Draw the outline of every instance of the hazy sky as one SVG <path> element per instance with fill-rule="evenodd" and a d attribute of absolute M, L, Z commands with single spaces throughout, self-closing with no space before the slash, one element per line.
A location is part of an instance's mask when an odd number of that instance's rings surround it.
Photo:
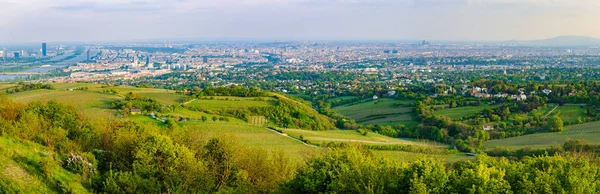
<path fill-rule="evenodd" d="M 582 35 L 600 37 L 600 0 L 0 0 L 0 42 L 110 41 L 117 40 L 173 39 L 180 38 L 288 40 L 482 40 L 541 39 L 561 35 Z"/>

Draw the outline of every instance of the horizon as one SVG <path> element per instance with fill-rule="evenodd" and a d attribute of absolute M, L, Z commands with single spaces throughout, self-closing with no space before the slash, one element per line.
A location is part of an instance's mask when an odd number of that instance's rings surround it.
<path fill-rule="evenodd" d="M 0 17 L 4 18 L 0 23 L 0 43 L 51 42 L 131 42 L 153 40 L 174 40 L 181 39 L 210 40 L 309 41 L 399 41 L 419 40 L 468 42 L 524 40 L 538 40 L 561 36 L 586 36 L 600 38 L 600 26 L 593 25 L 600 14 L 595 11 L 600 7 L 600 2 L 581 0 L 522 1 L 510 0 L 368 0 L 335 0 L 326 2 L 311 0 L 249 0 L 240 2 L 229 0 L 207 0 L 197 1 L 175 0 L 160 1 L 156 0 L 111 0 L 107 1 L 95 0 L 86 1 L 72 0 L 2 0 L 0 4 Z"/>
<path fill-rule="evenodd" d="M 422 41 L 426 41 L 438 44 L 470 44 L 472 43 L 477 44 L 486 43 L 493 44 L 504 43 L 514 41 L 519 42 L 538 41 L 542 41 L 560 38 L 588 38 L 595 39 L 600 41 L 600 38 L 591 36 L 575 35 L 559 35 L 541 39 L 518 39 L 496 40 L 439 40 L 417 39 L 391 39 L 387 40 L 383 39 L 379 40 L 375 39 L 271 39 L 249 38 L 160 38 L 131 40 L 113 40 L 103 41 L 99 40 L 83 41 L 43 41 L 39 42 L 35 41 L 23 42 L 0 42 L 0 48 L 4 45 L 14 46 L 17 45 L 35 45 L 43 43 L 56 44 L 117 44 L 136 43 L 157 44 L 161 44 L 165 42 L 178 43 L 176 44 L 187 43 L 208 43 L 212 42 L 237 43 L 269 43 L 302 42 L 319 42 L 342 43 L 352 42 L 359 43 L 389 43 L 412 44 Z"/>

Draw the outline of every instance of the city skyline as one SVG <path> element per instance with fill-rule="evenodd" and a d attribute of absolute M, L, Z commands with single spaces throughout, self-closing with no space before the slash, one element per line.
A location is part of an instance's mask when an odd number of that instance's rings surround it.
<path fill-rule="evenodd" d="M 0 0 L 0 17 L 4 18 L 0 23 L 0 42 L 75 42 L 98 41 L 131 41 L 188 39 L 203 40 L 252 40 L 281 41 L 308 40 L 368 40 L 372 41 L 403 40 L 491 41 L 520 40 L 534 40 L 566 35 L 576 35 L 600 38 L 600 26 L 595 25 L 595 19 L 600 17 L 600 13 L 595 12 L 600 6 L 600 2 L 585 0 L 533 0 L 527 1 L 505 0 L 372 0 L 340 0 L 326 1 L 304 0 L 250 0 L 244 1 L 220 0 L 188 1 L 184 0 L 164 1 L 149 0 L 145 1 L 126 0 L 122 1 L 111 0 L 107 1 L 92 0 L 88 1 L 68 0 Z"/>

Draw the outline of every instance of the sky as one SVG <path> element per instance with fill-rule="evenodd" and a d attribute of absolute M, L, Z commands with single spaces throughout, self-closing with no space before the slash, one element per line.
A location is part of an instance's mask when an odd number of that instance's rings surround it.
<path fill-rule="evenodd" d="M 0 42 L 70 42 L 125 41 L 190 39 L 213 40 L 259 40 L 278 41 L 301 40 L 421 40 L 485 41 L 542 39 L 563 35 L 579 35 L 600 38 L 600 0 L 0 0 Z"/>

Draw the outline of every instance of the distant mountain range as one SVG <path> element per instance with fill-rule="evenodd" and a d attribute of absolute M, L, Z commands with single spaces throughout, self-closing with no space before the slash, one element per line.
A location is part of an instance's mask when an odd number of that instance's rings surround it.
<path fill-rule="evenodd" d="M 516 40 L 506 41 L 502 43 L 509 44 L 523 45 L 540 46 L 600 46 L 600 39 L 595 38 L 586 36 L 558 36 L 553 38 L 537 40 Z"/>

